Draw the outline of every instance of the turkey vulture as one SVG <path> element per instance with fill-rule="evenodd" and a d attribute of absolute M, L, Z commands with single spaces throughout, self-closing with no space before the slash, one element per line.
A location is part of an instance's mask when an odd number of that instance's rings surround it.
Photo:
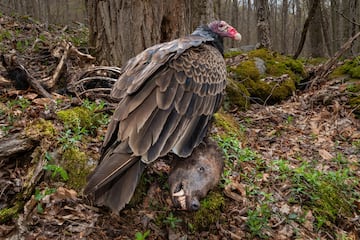
<path fill-rule="evenodd" d="M 188 157 L 205 136 L 210 120 L 221 104 L 226 83 L 226 66 L 223 57 L 223 38 L 227 37 L 237 40 L 241 40 L 241 35 L 231 26 L 223 21 L 214 21 L 207 25 L 199 26 L 191 35 L 168 42 L 152 46 L 128 61 L 123 68 L 123 73 L 113 87 L 111 97 L 119 102 L 110 122 L 102 147 L 100 161 L 94 172 L 90 174 L 84 193 L 94 195 L 96 204 L 109 206 L 114 212 L 118 212 L 130 201 L 145 166 L 158 158 L 167 154 L 171 151 L 181 157 Z"/>

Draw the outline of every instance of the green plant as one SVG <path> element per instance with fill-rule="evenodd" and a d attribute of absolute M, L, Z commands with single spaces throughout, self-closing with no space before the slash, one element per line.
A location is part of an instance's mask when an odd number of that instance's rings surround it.
<path fill-rule="evenodd" d="M 65 132 L 61 132 L 59 137 L 58 140 L 61 145 L 61 148 L 64 150 L 69 149 L 67 148 L 73 147 L 76 143 L 80 142 L 82 138 L 82 134 L 80 134 L 86 132 L 81 130 L 76 133 L 73 133 L 71 129 L 67 129 Z"/>
<path fill-rule="evenodd" d="M 58 175 L 62 178 L 63 181 L 67 181 L 69 179 L 68 175 L 66 171 L 63 167 L 56 165 L 48 164 L 46 165 L 45 165 L 43 169 L 48 171 L 52 172 L 51 178 L 55 178 L 57 174 Z"/>
<path fill-rule="evenodd" d="M 19 107 L 22 109 L 20 110 L 25 110 L 26 108 L 30 106 L 30 104 L 31 104 L 29 100 L 21 97 L 18 98 L 13 100 L 8 101 L 6 105 L 9 109 L 13 109 Z"/>
<path fill-rule="evenodd" d="M 354 211 L 353 206 L 354 199 L 358 197 L 354 188 L 358 184 L 358 180 L 350 174 L 349 168 L 345 168 L 334 171 L 329 171 L 323 172 L 315 169 L 310 163 L 304 163 L 299 167 L 294 169 L 291 179 L 293 186 L 293 194 L 297 196 L 293 199 L 297 198 L 306 208 L 311 209 L 316 219 L 316 224 L 318 228 L 321 228 L 324 224 L 335 223 L 339 217 L 343 218 L 347 218 L 351 217 Z"/>
<path fill-rule="evenodd" d="M 45 190 L 41 191 L 37 188 L 36 187 L 34 197 L 35 199 L 38 203 L 36 208 L 38 213 L 43 213 L 44 211 L 42 204 L 40 202 L 45 196 L 50 195 L 56 192 L 56 189 L 52 188 L 46 188 Z"/>
<path fill-rule="evenodd" d="M 249 209 L 247 212 L 247 217 L 246 224 L 250 231 L 251 235 L 251 237 L 255 237 L 257 236 L 261 238 L 267 238 L 267 234 L 266 236 L 263 232 L 263 230 L 269 227 L 268 224 L 269 218 L 270 220 L 271 212 L 269 206 L 266 204 L 260 204 L 262 205 L 258 206 L 254 209 Z"/>
<path fill-rule="evenodd" d="M 174 229 L 178 223 L 182 222 L 182 220 L 177 218 L 177 217 L 174 216 L 172 212 L 168 213 L 170 214 L 162 221 L 167 225 L 171 227 L 170 228 Z"/>
<path fill-rule="evenodd" d="M 23 40 L 20 40 L 16 41 L 16 50 L 18 50 L 20 52 L 24 52 L 26 49 L 27 48 L 29 47 L 29 40 L 27 39 Z"/>
<path fill-rule="evenodd" d="M 135 237 L 136 240 L 145 240 L 150 234 L 150 230 L 145 231 L 144 233 L 140 232 L 136 232 Z"/>

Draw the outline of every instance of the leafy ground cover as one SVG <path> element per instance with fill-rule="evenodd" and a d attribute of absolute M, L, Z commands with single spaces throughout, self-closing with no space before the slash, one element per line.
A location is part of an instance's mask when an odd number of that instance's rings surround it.
<path fill-rule="evenodd" d="M 146 171 L 132 201 L 118 216 L 105 209 L 93 206 L 90 200 L 81 194 L 87 174 L 96 163 L 110 114 L 103 101 L 82 101 L 65 94 L 56 96 L 54 101 L 47 100 L 30 91 L 18 91 L 10 87 L 0 89 L 0 143 L 20 135 L 24 139 L 29 139 L 31 147 L 18 154 L 5 157 L 0 153 L 0 238 L 16 239 L 22 237 L 29 239 L 275 239 L 358 239 L 360 228 L 359 214 L 360 210 L 360 120 L 354 115 L 360 104 L 349 104 L 349 99 L 358 93 L 354 88 L 360 82 L 355 73 L 350 76 L 344 74 L 356 72 L 347 65 L 342 72 L 315 89 L 296 92 L 290 98 L 272 106 L 253 104 L 244 112 L 232 109 L 228 112 L 222 111 L 215 116 L 216 121 L 210 134 L 223 150 L 226 163 L 221 182 L 202 202 L 202 208 L 196 212 L 178 211 L 172 208 L 167 180 L 169 158 L 161 159 Z M 42 29 L 43 42 L 56 43 L 60 35 L 67 39 L 77 39 L 78 47 L 85 42 L 78 38 L 75 30 L 64 33 L 61 28 L 54 28 L 46 33 L 41 24 L 0 16 L 0 23 L 6 30 L 2 35 L 1 49 L 6 52 L 14 46 L 19 57 L 33 59 L 28 66 L 34 72 L 45 73 L 44 69 L 50 69 L 55 58 L 43 61 L 44 48 L 31 48 L 38 37 L 31 29 Z M 20 39 L 20 43 L 12 44 L 14 37 Z M 80 69 L 80 65 L 72 65 L 70 69 Z M 70 74 L 64 74 L 64 83 Z M 29 183 L 35 183 L 35 187 L 29 187 Z"/>

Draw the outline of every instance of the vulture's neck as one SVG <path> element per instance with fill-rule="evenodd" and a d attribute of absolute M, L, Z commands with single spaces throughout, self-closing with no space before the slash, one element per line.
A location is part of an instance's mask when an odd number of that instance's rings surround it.
<path fill-rule="evenodd" d="M 211 45 L 218 49 L 223 56 L 224 53 L 223 38 L 221 37 L 217 34 L 210 30 L 210 28 L 206 25 L 201 25 L 203 26 L 199 26 L 191 35 L 195 35 L 204 37 L 210 39 L 206 43 Z"/>

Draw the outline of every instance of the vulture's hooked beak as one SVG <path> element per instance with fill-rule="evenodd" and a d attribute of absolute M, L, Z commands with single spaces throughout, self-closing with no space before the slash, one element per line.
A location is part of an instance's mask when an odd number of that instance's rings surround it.
<path fill-rule="evenodd" d="M 243 38 L 242 37 L 240 33 L 236 33 L 233 38 L 235 40 L 239 41 Z"/>

